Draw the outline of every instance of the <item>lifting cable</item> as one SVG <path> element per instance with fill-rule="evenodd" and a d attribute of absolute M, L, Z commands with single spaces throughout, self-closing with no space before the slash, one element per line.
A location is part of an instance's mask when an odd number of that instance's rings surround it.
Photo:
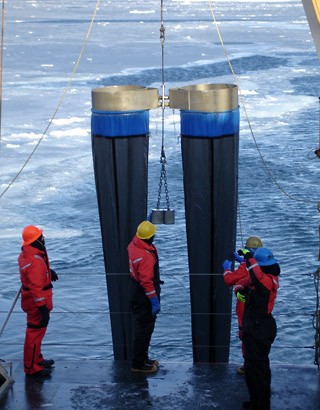
<path fill-rule="evenodd" d="M 15 176 L 0 195 L 0 200 L 17 179 L 20 175 L 28 163 L 31 159 L 37 149 L 44 138 L 49 128 L 52 124 L 55 117 L 66 95 L 74 76 L 76 72 L 84 51 L 87 42 L 94 22 L 97 11 L 99 6 L 100 0 L 97 1 L 94 12 L 87 34 L 81 50 L 73 71 L 71 75 L 67 85 L 61 98 L 54 113 L 49 121 L 47 126 L 38 142 L 33 150 L 21 168 Z"/>
<path fill-rule="evenodd" d="M 318 205 L 319 201 L 306 199 L 302 199 L 296 198 L 289 194 L 280 184 L 273 175 L 270 169 L 266 163 L 258 145 L 253 131 L 244 100 L 240 86 L 236 75 L 234 71 L 223 41 L 216 19 L 211 3 L 211 0 L 208 0 L 210 9 L 219 38 L 225 55 L 230 68 L 236 83 L 238 87 L 241 100 L 242 104 L 245 114 L 246 118 L 253 140 L 262 162 L 273 181 L 278 187 L 282 193 L 290 199 L 294 201 L 302 202 L 307 203 L 314 203 Z"/>
<path fill-rule="evenodd" d="M 162 65 L 162 99 L 161 103 L 162 111 L 162 133 L 160 162 L 161 166 L 160 179 L 158 192 L 158 196 L 156 209 L 159 210 L 160 208 L 161 194 L 162 188 L 162 184 L 164 184 L 164 187 L 166 199 L 166 205 L 168 212 L 170 209 L 170 205 L 168 188 L 166 170 L 166 164 L 167 162 L 165 152 L 164 145 L 165 113 L 164 115 L 165 109 L 165 89 L 164 66 L 164 52 L 165 34 L 165 30 L 163 18 L 163 0 L 161 0 L 161 15 L 160 38 L 161 45 Z"/>

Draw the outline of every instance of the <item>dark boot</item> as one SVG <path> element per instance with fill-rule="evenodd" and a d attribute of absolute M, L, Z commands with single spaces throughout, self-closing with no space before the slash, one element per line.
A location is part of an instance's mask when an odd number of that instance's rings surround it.
<path fill-rule="evenodd" d="M 50 360 L 43 359 L 42 361 L 38 362 L 38 365 L 43 366 L 45 368 L 51 368 L 54 364 L 55 363 L 53 359 L 48 359 Z"/>

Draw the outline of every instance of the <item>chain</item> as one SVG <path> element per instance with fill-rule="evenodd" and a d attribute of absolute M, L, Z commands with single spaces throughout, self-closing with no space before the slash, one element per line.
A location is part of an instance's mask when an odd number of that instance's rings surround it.
<path fill-rule="evenodd" d="M 166 161 L 166 157 L 163 150 L 162 151 L 160 160 L 161 166 L 160 179 L 158 192 L 157 209 L 160 209 L 160 205 L 162 188 L 162 183 L 164 186 L 165 194 L 166 198 L 166 202 L 167 210 L 170 210 L 170 205 L 168 188 L 166 172 L 166 167 L 165 169 Z"/>

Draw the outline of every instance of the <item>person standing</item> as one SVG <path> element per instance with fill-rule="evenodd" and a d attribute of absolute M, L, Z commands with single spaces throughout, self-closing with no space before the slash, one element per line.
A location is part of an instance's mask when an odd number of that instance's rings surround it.
<path fill-rule="evenodd" d="M 24 348 L 24 370 L 27 375 L 31 375 L 46 376 L 50 375 L 50 369 L 54 362 L 52 359 L 48 360 L 44 360 L 41 350 L 41 346 L 42 340 L 46 332 L 48 323 L 50 318 L 50 312 L 53 308 L 52 301 L 52 282 L 58 279 L 57 274 L 50 267 L 49 261 L 45 245 L 45 240 L 42 234 L 43 230 L 32 225 L 28 225 L 23 229 L 22 234 L 23 241 L 22 250 L 18 259 L 21 283 L 21 306 L 23 311 L 27 313 L 27 324 Z"/>
<path fill-rule="evenodd" d="M 234 251 L 234 255 L 236 259 L 240 264 L 238 268 L 232 272 L 231 269 L 232 261 L 225 260 L 222 265 L 224 270 L 223 273 L 224 280 L 227 286 L 233 286 L 240 280 L 248 276 L 248 272 L 243 258 Z M 245 249 L 249 250 L 253 254 L 259 248 L 264 246 L 260 238 L 253 236 L 248 238 L 246 242 Z M 236 313 L 238 320 L 239 335 L 239 339 L 242 341 L 242 320 L 244 308 L 244 303 L 237 299 L 236 306 Z M 237 373 L 241 375 L 245 373 L 244 365 L 237 368 Z M 243 344 L 242 342 L 242 354 L 244 356 Z"/>
<path fill-rule="evenodd" d="M 135 236 L 128 246 L 129 264 L 129 268 L 132 281 L 131 305 L 134 321 L 133 353 L 131 370 L 134 372 L 152 373 L 157 371 L 159 363 L 157 360 L 150 360 L 148 356 L 148 351 L 150 342 L 154 328 L 157 314 L 160 312 L 160 284 L 164 283 L 160 281 L 158 253 L 156 248 L 153 244 L 155 234 L 157 227 L 148 221 L 143 221 L 139 225 Z"/>
<path fill-rule="evenodd" d="M 277 332 L 276 322 L 271 313 L 274 306 L 279 286 L 279 281 L 280 267 L 277 260 L 269 249 L 262 247 L 257 249 L 253 257 L 249 250 L 245 249 L 238 251 L 239 255 L 244 257 L 246 265 L 249 275 L 245 278 L 241 279 L 235 286 L 234 291 L 238 299 L 245 304 L 242 325 L 242 340 L 244 348 L 245 370 L 245 375 L 250 397 L 250 401 L 243 402 L 243 408 L 254 410 L 270 410 L 270 397 L 271 373 L 269 361 L 269 353 Z"/>

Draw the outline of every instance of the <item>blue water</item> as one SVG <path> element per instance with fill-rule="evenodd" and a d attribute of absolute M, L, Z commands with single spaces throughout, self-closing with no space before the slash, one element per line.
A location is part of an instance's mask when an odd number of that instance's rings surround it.
<path fill-rule="evenodd" d="M 99 221 L 92 164 L 90 132 L 91 89 L 109 85 L 136 84 L 161 88 L 160 1 L 116 1 L 101 2 L 91 34 L 76 75 L 55 119 L 42 143 L 18 179 L 0 200 L 0 256 L 1 288 L 0 323 L 1 325 L 19 287 L 17 260 L 20 251 L 22 227 L 31 223 L 43 227 L 52 266 L 61 276 L 54 287 L 54 310 L 44 343 L 44 353 L 55 358 L 70 359 L 112 359 L 112 344 Z M 215 1 L 213 7 L 226 48 L 237 76 L 255 137 L 265 160 L 275 179 L 293 198 L 319 201 L 319 160 L 308 159 L 319 144 L 319 63 L 301 1 L 221 1 Z M 79 55 L 96 4 L 94 0 L 61 1 L 39 0 L 35 1 L 13 0 L 5 5 L 3 89 L 0 187 L 3 191 L 31 153 L 57 107 Z M 241 222 L 238 226 L 237 246 L 242 247 L 242 238 L 257 234 L 274 253 L 281 265 L 280 288 L 274 312 L 278 325 L 278 334 L 270 356 L 272 363 L 312 364 L 314 359 L 312 317 L 317 304 L 312 275 L 318 266 L 320 216 L 316 204 L 289 200 L 274 183 L 260 159 L 241 106 L 239 189 Z M 158 319 L 150 350 L 162 360 L 192 360 L 188 272 L 179 128 L 179 112 L 167 108 L 165 112 L 165 142 L 170 202 L 176 213 L 176 225 L 159 227 L 156 240 L 163 279 L 162 311 Z M 199 83 L 235 83 L 214 26 L 207 1 L 177 1 L 165 1 L 165 89 Z M 156 205 L 160 171 L 161 109 L 150 112 L 149 209 Z M 25 317 L 18 304 L 0 341 L 0 358 L 21 359 L 25 328 Z M 236 320 L 233 313 L 230 362 L 242 362 Z"/>

